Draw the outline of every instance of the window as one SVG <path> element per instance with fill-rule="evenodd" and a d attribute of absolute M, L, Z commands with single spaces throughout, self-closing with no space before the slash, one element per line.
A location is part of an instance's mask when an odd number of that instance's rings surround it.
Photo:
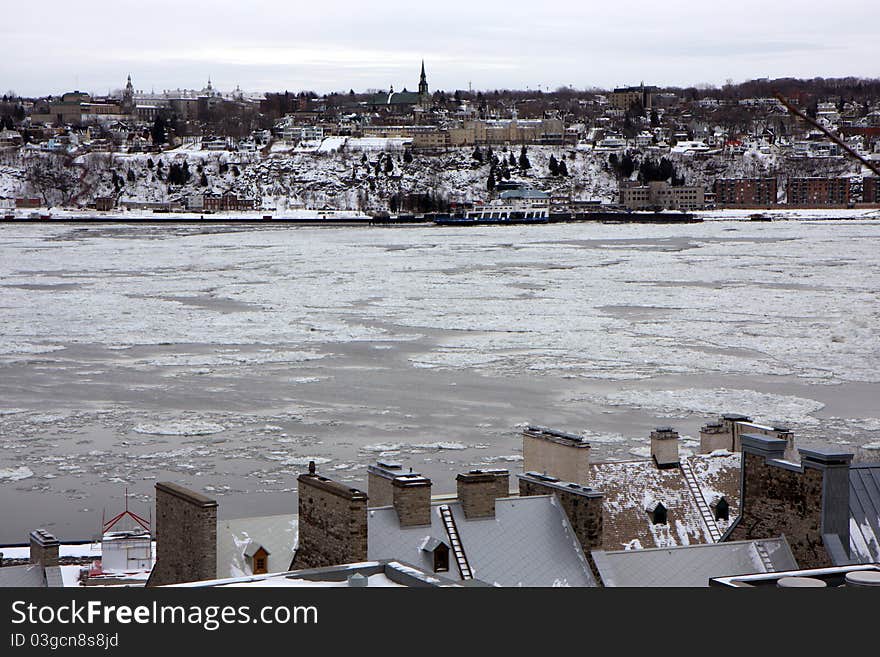
<path fill-rule="evenodd" d="M 256 556 L 253 571 L 254 574 L 267 574 L 266 558 L 262 556 Z"/>
<path fill-rule="evenodd" d="M 666 508 L 662 503 L 658 502 L 656 506 L 653 510 L 649 510 L 649 515 L 651 518 L 653 524 L 667 524 L 668 512 Z"/>
<path fill-rule="evenodd" d="M 433 568 L 434 572 L 448 572 L 449 568 L 449 549 L 444 545 L 442 545 L 433 551 Z"/>
<path fill-rule="evenodd" d="M 715 506 L 714 512 L 715 520 L 717 521 L 721 520 L 728 521 L 729 519 L 729 505 L 725 498 L 721 497 Z"/>

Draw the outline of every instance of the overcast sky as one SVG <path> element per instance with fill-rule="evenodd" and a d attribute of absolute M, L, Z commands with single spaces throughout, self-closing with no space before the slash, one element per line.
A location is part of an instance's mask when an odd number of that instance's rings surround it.
<path fill-rule="evenodd" d="M 420 60 L 424 58 L 431 90 L 518 88 L 601 87 L 640 83 L 685 86 L 768 77 L 880 77 L 880 23 L 877 19 L 877 0 L 837 0 L 820 4 L 815 0 L 739 0 L 723 3 L 706 0 L 604 1 L 538 0 L 443 0 L 323 0 L 317 3 L 294 0 L 216 0 L 196 3 L 185 0 L 117 0 L 113 2 L 46 0 L 16 4 L 0 26 L 0 94 L 12 89 L 22 95 L 55 94 L 76 88 L 101 94 L 122 87 L 129 72 L 137 90 L 202 88 L 210 75 L 216 88 L 252 91 L 312 89 L 318 92 L 417 87 Z"/>

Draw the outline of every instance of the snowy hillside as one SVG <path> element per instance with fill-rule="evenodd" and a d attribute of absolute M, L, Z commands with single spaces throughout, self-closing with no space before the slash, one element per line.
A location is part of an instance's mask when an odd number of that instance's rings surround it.
<path fill-rule="evenodd" d="M 439 154 L 414 153 L 411 163 L 406 161 L 402 152 L 307 149 L 285 149 L 276 143 L 265 156 L 258 152 L 203 151 L 188 145 L 159 154 L 90 154 L 77 158 L 74 165 L 83 171 L 76 201 L 82 206 L 101 196 L 115 196 L 118 202 L 182 202 L 192 194 L 233 192 L 242 197 L 259 199 L 262 207 L 283 210 L 295 207 L 379 210 L 386 209 L 393 194 L 433 193 L 450 201 L 488 200 L 487 181 L 491 165 L 473 159 L 473 148 L 450 149 Z M 510 167 L 511 178 L 557 195 L 570 196 L 574 199 L 616 201 L 618 180 L 608 165 L 609 154 L 560 146 L 530 146 L 526 149 L 531 168 Z M 702 159 L 681 155 L 667 155 L 686 183 L 711 185 L 715 178 L 766 175 L 841 175 L 852 167 L 839 158 L 793 160 L 755 150 L 733 157 L 718 156 Z M 25 160 L 11 161 L 0 168 L 0 197 L 40 196 L 28 179 Z M 189 180 L 183 185 L 168 184 L 171 166 L 183 167 L 185 162 Z M 551 176 L 548 169 L 551 155 L 566 162 L 568 176 Z M 494 153 L 506 161 L 512 153 L 518 160 L 519 150 L 500 149 Z M 647 156 L 631 150 L 637 161 Z"/>

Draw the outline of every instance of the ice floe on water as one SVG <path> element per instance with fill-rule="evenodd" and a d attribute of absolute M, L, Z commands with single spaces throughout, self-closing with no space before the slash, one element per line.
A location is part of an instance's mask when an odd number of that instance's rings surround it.
<path fill-rule="evenodd" d="M 382 453 L 394 451 L 411 450 L 446 450 L 457 451 L 467 449 L 469 446 L 459 442 L 451 441 L 439 441 L 427 443 L 378 443 L 361 446 L 360 449 L 364 451 Z"/>
<path fill-rule="evenodd" d="M 795 423 L 805 425 L 814 425 L 820 423 L 812 414 L 822 409 L 824 404 L 814 400 L 793 396 L 763 393 L 752 390 L 740 390 L 723 388 L 707 389 L 691 389 L 669 390 L 624 390 L 591 397 L 595 401 L 613 406 L 622 406 L 647 409 L 655 413 L 670 417 L 681 417 L 693 414 L 703 415 L 709 418 L 725 413 L 739 413 L 750 416 L 754 421 Z"/>
<path fill-rule="evenodd" d="M 157 435 L 174 436 L 195 436 L 215 434 L 225 431 L 226 427 L 211 422 L 179 420 L 180 421 L 172 421 L 144 424 L 140 424 L 131 429 L 136 433 Z"/>
<path fill-rule="evenodd" d="M 25 466 L 14 468 L 8 468 L 0 469 L 0 480 L 7 481 L 18 481 L 32 477 L 34 474 L 32 470 Z"/>

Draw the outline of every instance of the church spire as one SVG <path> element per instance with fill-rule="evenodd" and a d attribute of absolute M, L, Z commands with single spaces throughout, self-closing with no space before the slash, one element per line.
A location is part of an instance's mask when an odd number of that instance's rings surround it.
<path fill-rule="evenodd" d="M 421 67 L 420 81 L 418 88 L 418 92 L 420 96 L 428 96 L 428 87 L 425 70 L 424 60 L 422 60 Z"/>

